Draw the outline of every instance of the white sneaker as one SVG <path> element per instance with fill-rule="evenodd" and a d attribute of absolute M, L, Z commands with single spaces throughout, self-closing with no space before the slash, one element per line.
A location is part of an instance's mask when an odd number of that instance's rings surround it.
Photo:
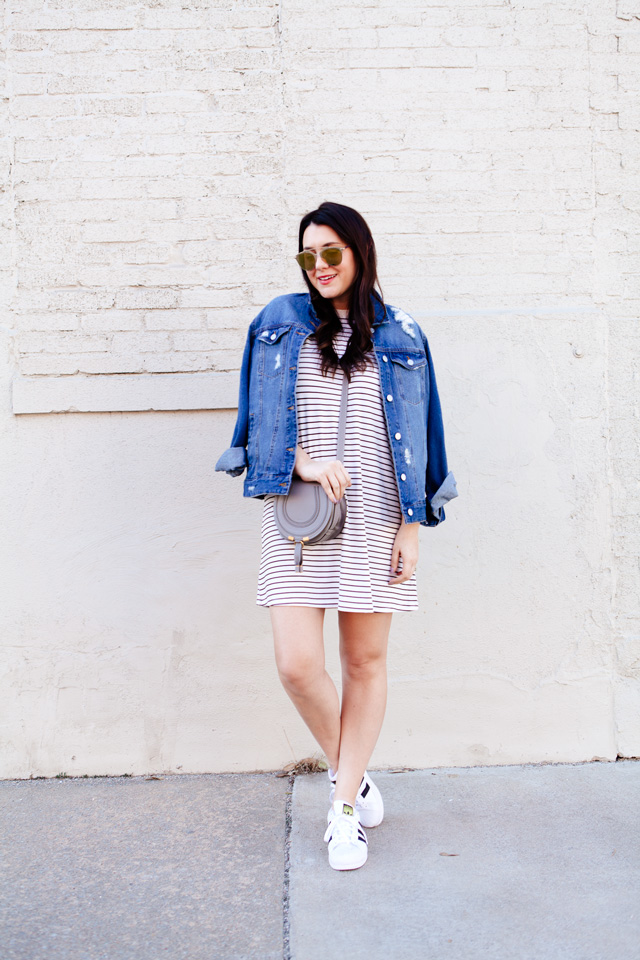
<path fill-rule="evenodd" d="M 368 829 L 378 826 L 382 822 L 384 815 L 384 806 L 380 791 L 365 771 L 356 799 L 355 809 L 362 826 Z M 336 779 L 331 776 L 332 771 L 329 769 L 328 773 L 331 785 L 330 796 L 330 804 L 334 801 Z M 329 821 L 332 816 L 332 808 L 327 816 Z"/>
<path fill-rule="evenodd" d="M 356 812 L 351 805 L 336 800 L 330 813 L 331 817 L 323 839 L 328 843 L 329 865 L 336 870 L 346 870 L 357 869 L 365 864 L 368 854 L 368 844 L 365 832 L 361 825 Z"/>

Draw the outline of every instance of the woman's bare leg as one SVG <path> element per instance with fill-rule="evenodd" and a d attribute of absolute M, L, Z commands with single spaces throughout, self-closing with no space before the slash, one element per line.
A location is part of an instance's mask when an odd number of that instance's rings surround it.
<path fill-rule="evenodd" d="M 337 769 L 340 738 L 340 704 L 336 687 L 326 670 L 323 633 L 324 608 L 282 605 L 275 605 L 270 607 L 277 667 L 281 681 L 287 693 L 324 753 L 331 767 Z"/>
<path fill-rule="evenodd" d="M 386 658 L 392 613 L 369 613 L 339 612 L 340 652 L 342 667 L 342 700 L 338 770 L 335 799 L 355 805 L 356 796 L 363 776 L 378 738 L 386 709 L 387 687 L 387 673 Z M 331 767 L 337 768 L 327 754 Z"/>

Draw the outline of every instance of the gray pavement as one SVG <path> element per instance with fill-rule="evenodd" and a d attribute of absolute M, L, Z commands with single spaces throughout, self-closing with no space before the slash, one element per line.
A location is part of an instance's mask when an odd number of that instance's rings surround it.
<path fill-rule="evenodd" d="M 297 960 L 326 960 L 328 941 L 350 960 L 389 958 L 396 960 L 494 960 L 639 960 L 640 951 L 640 762 L 623 762 L 439 769 L 373 776 L 385 799 L 385 819 L 379 827 L 367 831 L 370 858 L 360 871 L 340 873 L 327 869 L 321 826 L 327 811 L 326 778 L 301 778 L 295 784 L 290 878 L 291 956 Z"/>
<path fill-rule="evenodd" d="M 640 960 L 640 761 L 619 762 L 438 769 L 373 775 L 385 796 L 386 816 L 379 828 L 369 830 L 370 858 L 361 870 L 339 874 L 328 867 L 323 837 L 328 797 L 326 774 L 298 776 L 288 803 L 289 783 L 270 774 L 218 775 L 0 781 L 0 960 L 219 960 L 328 960 L 332 957 L 450 960 Z"/>
<path fill-rule="evenodd" d="M 282 901 L 287 780 L 263 775 L 184 776 L 154 780 L 141 777 L 44 780 L 0 782 L 0 833 L 3 853 L 0 869 L 0 960 L 158 960 L 213 960 L 219 958 L 274 960 L 282 958 Z"/>

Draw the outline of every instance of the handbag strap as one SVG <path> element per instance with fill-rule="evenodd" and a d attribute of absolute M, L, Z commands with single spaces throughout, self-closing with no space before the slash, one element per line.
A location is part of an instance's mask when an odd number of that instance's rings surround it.
<path fill-rule="evenodd" d="M 342 462 L 343 458 L 347 411 L 348 393 L 348 388 L 349 382 L 347 376 L 343 373 L 343 380 L 341 397 L 341 401 L 338 430 L 336 459 Z"/>

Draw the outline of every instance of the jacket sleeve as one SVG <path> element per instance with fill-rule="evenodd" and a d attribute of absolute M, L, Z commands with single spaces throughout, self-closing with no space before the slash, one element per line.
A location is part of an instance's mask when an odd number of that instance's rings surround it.
<path fill-rule="evenodd" d="M 240 476 L 248 465 L 247 447 L 249 410 L 249 380 L 254 327 L 252 323 L 249 329 L 245 344 L 241 367 L 237 419 L 230 447 L 221 455 L 215 466 L 215 471 L 223 471 L 234 477 Z"/>
<path fill-rule="evenodd" d="M 429 390 L 427 401 L 426 420 L 427 442 L 426 499 L 426 508 L 427 518 L 423 525 L 434 526 L 445 520 L 444 504 L 458 496 L 455 477 L 448 469 L 441 406 L 437 388 L 434 366 L 427 338 L 423 333 L 424 343 L 428 366 Z"/>

